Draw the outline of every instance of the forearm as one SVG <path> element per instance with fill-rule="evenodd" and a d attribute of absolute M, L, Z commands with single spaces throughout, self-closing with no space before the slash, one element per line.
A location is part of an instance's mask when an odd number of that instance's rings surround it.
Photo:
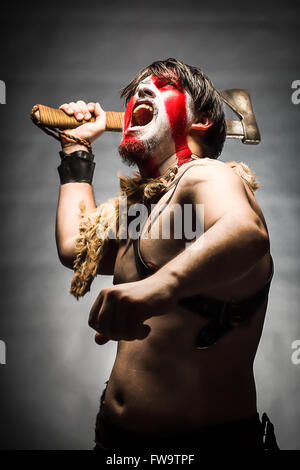
<path fill-rule="evenodd" d="M 74 256 L 75 242 L 79 234 L 80 214 L 80 204 L 83 203 L 87 212 L 94 210 L 96 207 L 92 185 L 88 183 L 68 183 L 60 186 L 59 195 L 56 218 L 56 239 L 59 256 L 64 259 L 70 259 Z"/>
<path fill-rule="evenodd" d="M 61 259 L 64 264 L 72 266 L 72 261 L 75 254 L 75 242 L 79 234 L 79 227 L 81 219 L 80 214 L 80 207 L 82 204 L 88 213 L 96 208 L 95 200 L 91 183 L 82 181 L 78 182 L 72 181 L 73 177 L 69 175 L 69 170 L 65 176 L 60 175 L 61 180 L 56 217 L 56 238 L 58 253 Z M 71 168 L 69 167 L 72 173 L 73 161 L 75 165 L 81 150 L 85 152 L 88 149 L 81 145 L 72 143 L 64 145 L 63 150 L 66 156 L 71 155 Z"/>
<path fill-rule="evenodd" d="M 239 213 L 225 215 L 191 245 L 164 266 L 155 274 L 172 286 L 172 292 L 181 298 L 196 295 L 205 295 L 209 296 L 226 286 L 231 287 L 235 282 L 249 271 L 269 249 L 268 235 L 259 220 L 254 219 L 250 221 Z"/>

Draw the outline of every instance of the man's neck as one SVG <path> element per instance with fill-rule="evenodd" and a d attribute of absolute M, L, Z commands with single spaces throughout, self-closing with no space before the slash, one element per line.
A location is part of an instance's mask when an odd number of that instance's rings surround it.
<path fill-rule="evenodd" d="M 175 153 L 173 153 L 162 160 L 155 159 L 155 156 L 152 156 L 145 161 L 138 163 L 139 172 L 143 178 L 154 178 L 162 176 L 166 173 L 168 169 L 176 165 L 181 163 L 181 161 L 187 161 L 190 159 L 188 155 L 184 158 L 178 162 L 178 155 Z M 199 157 L 203 157 L 202 151 L 199 147 L 194 149 L 193 154 Z"/>
<path fill-rule="evenodd" d="M 143 178 L 155 178 L 161 176 L 165 174 L 168 168 L 177 164 L 176 154 L 175 153 L 167 157 L 161 161 L 156 161 L 155 157 L 150 157 L 144 162 L 138 163 L 139 172 Z"/>

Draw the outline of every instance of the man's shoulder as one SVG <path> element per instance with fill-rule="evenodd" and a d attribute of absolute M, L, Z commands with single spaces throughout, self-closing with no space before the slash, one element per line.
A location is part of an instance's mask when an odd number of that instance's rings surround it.
<path fill-rule="evenodd" d="M 199 158 L 198 160 L 194 160 L 186 164 L 179 176 L 180 180 L 178 186 L 179 191 L 193 190 L 200 184 L 204 184 L 221 181 L 223 185 L 226 181 L 229 184 L 241 184 L 241 179 L 238 175 L 227 163 L 208 158 Z"/>

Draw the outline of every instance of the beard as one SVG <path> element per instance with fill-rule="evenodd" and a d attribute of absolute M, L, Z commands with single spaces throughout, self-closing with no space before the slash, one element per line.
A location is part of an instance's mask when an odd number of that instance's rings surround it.
<path fill-rule="evenodd" d="M 123 163 L 127 164 L 129 166 L 133 166 L 137 164 L 142 162 L 144 163 L 149 160 L 151 151 L 156 145 L 155 139 L 147 140 L 149 141 L 144 142 L 136 138 L 125 141 L 122 141 L 118 148 L 119 154 L 122 159 Z"/>

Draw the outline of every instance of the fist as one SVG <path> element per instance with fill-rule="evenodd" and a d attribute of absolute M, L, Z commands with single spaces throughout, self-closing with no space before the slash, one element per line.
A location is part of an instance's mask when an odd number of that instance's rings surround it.
<path fill-rule="evenodd" d="M 137 339 L 141 340 L 147 337 L 150 332 L 150 326 L 143 322 L 149 318 L 164 314 L 168 309 L 172 308 L 173 303 L 172 296 L 172 291 L 167 284 L 159 277 L 154 275 L 146 279 L 130 283 L 126 283 L 103 289 L 98 296 L 91 310 L 89 318 L 89 326 L 96 330 L 97 333 L 95 339 L 98 344 L 103 344 L 109 340 L 125 340 L 129 341 Z"/>
<path fill-rule="evenodd" d="M 87 140 L 91 143 L 95 141 L 105 130 L 106 124 L 106 116 L 105 111 L 101 108 L 100 104 L 91 102 L 87 104 L 83 101 L 80 101 L 62 104 L 59 109 L 62 109 L 67 115 L 75 117 L 79 122 L 83 120 L 89 121 L 93 114 L 97 119 L 93 122 L 85 123 L 74 129 L 66 130 L 66 133 L 78 138 Z M 67 146 L 78 147 L 78 144 L 75 144 L 74 141 L 68 139 L 62 135 L 61 138 L 61 142 L 63 147 Z"/>
<path fill-rule="evenodd" d="M 95 339 L 98 344 L 103 344 L 109 340 L 125 340 L 144 339 L 148 334 L 150 329 L 147 325 L 143 325 L 143 322 L 146 318 L 140 304 L 136 302 L 127 291 L 123 288 L 115 287 L 102 289 L 91 310 L 89 318 L 89 326 L 97 331 Z"/>

